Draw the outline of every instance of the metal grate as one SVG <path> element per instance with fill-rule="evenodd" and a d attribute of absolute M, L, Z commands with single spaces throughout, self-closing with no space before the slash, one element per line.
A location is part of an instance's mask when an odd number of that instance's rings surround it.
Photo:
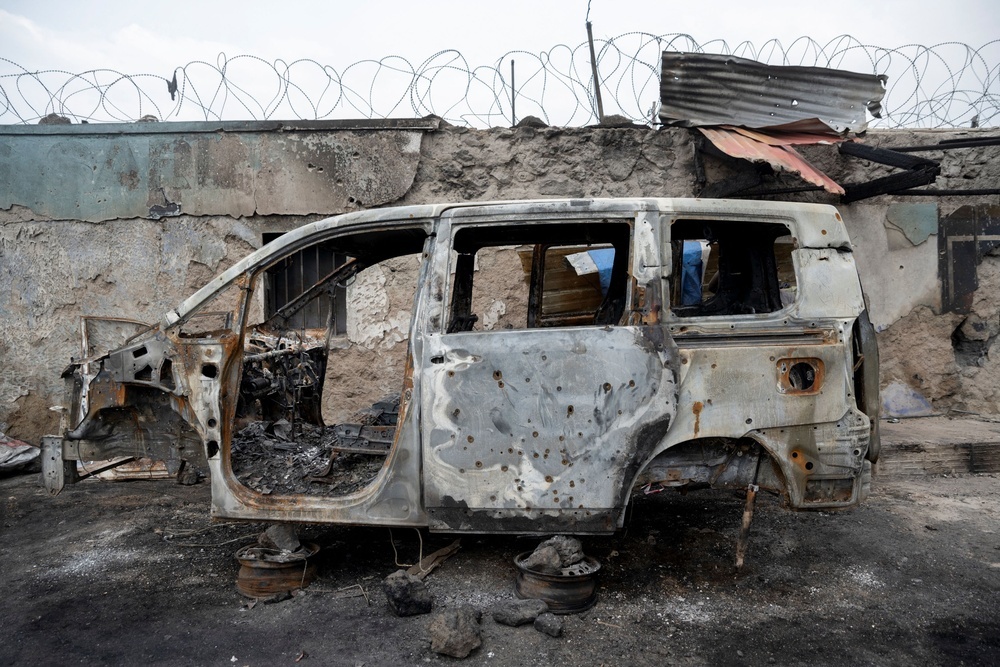
<path fill-rule="evenodd" d="M 269 317 L 314 285 L 319 279 L 331 273 L 335 268 L 346 261 L 346 255 L 334 251 L 326 244 L 317 244 L 293 254 L 266 271 L 265 290 L 265 316 Z M 304 307 L 288 319 L 288 327 L 294 329 L 326 328 L 329 316 L 330 299 L 321 296 L 313 299 Z M 346 333 L 346 287 L 337 285 L 334 289 L 333 306 L 335 310 L 333 322 L 333 334 Z M 263 234 L 264 243 L 271 242 L 283 234 Z"/>

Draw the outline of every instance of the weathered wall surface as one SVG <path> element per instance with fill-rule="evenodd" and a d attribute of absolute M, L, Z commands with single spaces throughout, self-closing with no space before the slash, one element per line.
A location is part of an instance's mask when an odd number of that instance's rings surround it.
<path fill-rule="evenodd" d="M 10 432 L 35 437 L 41 427 L 53 428 L 58 416 L 47 409 L 62 402 L 59 376 L 71 356 L 80 357 L 79 315 L 91 314 L 157 321 L 164 311 L 164 305 L 200 286 L 220 270 L 260 245 L 258 229 L 239 219 L 183 216 L 165 221 L 130 219 L 94 224 L 66 221 L 7 223 L 0 225 L 0 413 L 0 422 L 9 422 Z"/>
<path fill-rule="evenodd" d="M 430 119 L 405 127 L 272 127 L 181 124 L 73 127 L 68 135 L 51 126 L 37 133 L 0 127 L 0 397 L 0 419 L 11 434 L 31 440 L 56 427 L 58 415 L 47 408 L 62 403 L 60 373 L 71 355 L 78 355 L 80 314 L 155 320 L 209 278 L 261 244 L 261 233 L 287 230 L 321 217 L 362 207 L 443 201 L 598 196 L 694 196 L 697 191 L 694 142 L 687 130 L 632 128 L 526 128 L 479 131 L 445 127 Z M 998 204 L 998 197 L 880 197 L 840 207 L 853 237 L 872 316 L 881 333 L 883 385 L 896 384 L 927 399 L 937 411 L 950 408 L 1000 414 L 1000 353 L 990 355 L 1000 327 L 1000 262 L 987 246 L 961 280 L 951 279 L 965 300 L 956 311 L 953 296 L 942 300 L 941 256 L 960 264 L 964 256 L 943 252 L 940 225 L 965 205 Z M 404 324 L 377 305 L 396 302 L 393 274 L 371 275 L 354 282 L 348 297 L 358 308 L 349 323 L 348 337 L 364 354 L 342 374 L 355 382 L 344 390 L 356 394 L 365 389 L 357 369 L 377 368 L 375 398 L 400 371 Z M 937 188 L 991 188 L 1000 182 L 999 150 L 995 147 L 921 153 L 943 164 Z M 802 152 L 839 182 L 859 182 L 891 173 L 893 169 L 838 155 L 831 147 L 814 147 Z M 956 132 L 869 132 L 866 142 L 891 146 L 933 143 Z M 493 310 L 501 327 L 508 308 L 501 291 Z M 837 203 L 825 192 L 786 197 Z M 373 317 L 363 322 L 358 316 L 370 309 Z"/>
<path fill-rule="evenodd" d="M 402 121 L 366 130 L 364 124 L 341 131 L 308 132 L 309 124 L 254 124 L 249 132 L 246 123 L 201 123 L 139 124 L 116 126 L 112 132 L 91 131 L 85 126 L 0 127 L 0 212 L 0 220 L 26 219 L 25 208 L 33 219 L 76 220 L 94 222 L 134 217 L 155 218 L 184 214 L 241 217 L 272 214 L 301 215 L 383 205 L 404 195 L 411 186 L 418 162 L 422 132 L 439 126 L 437 121 Z"/>

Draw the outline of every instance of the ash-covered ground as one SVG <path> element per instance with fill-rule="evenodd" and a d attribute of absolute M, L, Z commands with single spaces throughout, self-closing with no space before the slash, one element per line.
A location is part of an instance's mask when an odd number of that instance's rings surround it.
<path fill-rule="evenodd" d="M 461 549 L 425 579 L 438 610 L 468 603 L 483 611 L 483 643 L 463 664 L 499 666 L 828 665 L 994 665 L 1000 649 L 1000 475 L 874 479 L 872 497 L 858 509 L 842 512 L 789 512 L 773 496 L 759 494 L 745 568 L 737 573 L 732 565 L 744 500 L 734 494 L 705 491 L 636 497 L 624 532 L 608 537 L 582 537 L 584 552 L 600 561 L 598 601 L 590 611 L 565 617 L 564 636 L 554 639 L 528 626 L 511 628 L 494 623 L 489 610 L 513 596 L 516 554 L 535 548 L 540 537 L 462 535 Z M 5 604 L 0 620 L 0 665 L 137 664 L 174 665 L 443 665 L 457 662 L 431 651 L 427 616 L 399 618 L 389 612 L 379 584 L 387 575 L 419 558 L 421 543 L 415 530 L 322 526 L 304 527 L 302 537 L 320 545 L 317 580 L 300 594 L 280 603 L 251 605 L 237 591 L 235 550 L 256 540 L 264 525 L 209 521 L 210 485 L 182 486 L 170 481 L 83 482 L 52 498 L 31 475 L 0 478 L 0 558 Z M 457 536 L 422 533 L 423 555 L 452 542 Z"/>

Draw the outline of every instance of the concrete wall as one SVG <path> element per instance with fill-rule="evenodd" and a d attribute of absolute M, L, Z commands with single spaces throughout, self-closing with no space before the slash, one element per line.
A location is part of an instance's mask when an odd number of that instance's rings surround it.
<path fill-rule="evenodd" d="M 610 128 L 522 128 L 479 131 L 442 126 L 435 120 L 346 123 L 174 123 L 86 126 L 0 127 L 0 417 L 10 435 L 32 440 L 57 427 L 58 414 L 48 409 L 63 402 L 60 372 L 78 347 L 80 314 L 155 320 L 216 273 L 261 244 L 262 233 L 287 230 L 318 218 L 364 207 L 465 200 L 601 196 L 694 196 L 698 190 L 692 134 L 682 129 Z M 985 239 L 997 214 L 998 197 L 880 197 L 840 207 L 851 232 L 882 350 L 883 384 L 889 388 L 891 410 L 912 409 L 924 398 L 932 408 L 1000 414 L 1000 355 L 989 355 L 1000 326 L 1000 261 L 989 242 L 960 243 L 971 223 Z M 921 153 L 943 164 L 936 188 L 997 188 L 1000 148 L 991 147 Z M 860 182 L 890 173 L 892 169 L 842 156 L 833 147 L 813 147 L 802 152 L 839 182 Z M 989 131 L 886 131 L 869 133 L 865 142 L 890 146 L 926 144 L 967 135 L 988 136 Z M 379 322 L 386 339 L 372 342 L 370 327 L 354 325 L 349 333 L 376 356 L 399 357 L 398 322 Z M 380 284 L 361 281 L 348 298 L 367 303 Z M 726 174 L 728 166 L 705 159 L 710 178 Z M 838 203 L 823 192 L 784 197 Z M 779 181 L 801 185 L 793 175 Z"/>

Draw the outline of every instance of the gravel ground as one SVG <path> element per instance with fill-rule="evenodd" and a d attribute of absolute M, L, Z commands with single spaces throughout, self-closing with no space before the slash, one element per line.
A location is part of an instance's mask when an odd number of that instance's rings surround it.
<path fill-rule="evenodd" d="M 635 499 L 626 532 L 608 538 L 583 538 L 584 549 L 602 563 L 599 603 L 588 612 L 567 617 L 564 636 L 556 640 L 528 627 L 498 626 L 488 614 L 494 604 L 513 595 L 513 555 L 535 547 L 539 538 L 464 536 L 461 550 L 426 579 L 439 608 L 469 603 L 483 610 L 483 645 L 464 662 L 491 665 L 825 665 L 904 664 L 993 665 L 1000 654 L 1000 478 L 993 474 L 954 477 L 875 479 L 872 498 L 860 509 L 837 513 L 791 513 L 770 496 L 759 496 L 746 567 L 737 575 L 732 567 L 743 499 L 718 492 L 667 493 Z M 296 665 L 423 665 L 455 662 L 430 651 L 426 616 L 397 618 L 388 613 L 379 582 L 396 568 L 392 537 L 401 560 L 414 562 L 420 553 L 417 531 L 355 528 L 307 527 L 302 536 L 320 544 L 319 578 L 309 589 L 283 602 L 250 604 L 236 592 L 234 551 L 263 529 L 259 524 L 213 524 L 208 517 L 209 485 L 186 487 L 167 481 L 84 482 L 50 499 L 33 476 L 0 477 L 0 569 L 5 601 L 0 616 L 0 664 Z M 455 536 L 423 534 L 424 554 L 451 542 Z"/>

